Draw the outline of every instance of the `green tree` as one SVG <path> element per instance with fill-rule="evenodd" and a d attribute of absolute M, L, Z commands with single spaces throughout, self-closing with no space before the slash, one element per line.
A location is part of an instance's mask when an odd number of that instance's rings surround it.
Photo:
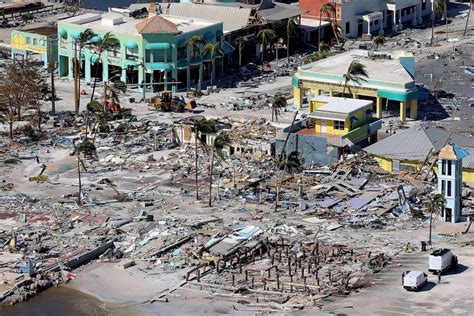
<path fill-rule="evenodd" d="M 322 20 L 325 15 L 327 19 L 331 19 L 331 16 L 336 14 L 336 10 L 333 4 L 329 3 L 324 3 L 326 4 L 321 5 L 319 15 L 319 27 L 318 46 L 318 50 L 320 51 L 321 36 Z"/>
<path fill-rule="evenodd" d="M 223 149 L 230 144 L 230 139 L 228 134 L 224 132 L 220 132 L 216 137 L 212 146 L 211 147 L 211 160 L 210 164 L 209 187 L 209 197 L 208 206 L 211 207 L 212 205 L 212 191 L 213 173 L 214 157 L 215 155 L 222 160 L 224 160 L 224 156 Z"/>
<path fill-rule="evenodd" d="M 262 72 L 264 69 L 263 63 L 264 61 L 264 56 L 267 51 L 270 50 L 275 43 L 277 39 L 277 35 L 275 30 L 271 29 L 263 29 L 258 32 L 257 37 L 259 39 L 261 46 L 261 56 Z"/>
<path fill-rule="evenodd" d="M 209 54 L 211 59 L 211 64 L 212 68 L 211 72 L 211 85 L 213 85 L 214 76 L 215 68 L 215 58 L 220 56 L 221 58 L 224 54 L 224 52 L 219 41 L 214 43 L 207 43 L 205 44 L 203 49 L 202 54 L 203 55 Z"/>
<path fill-rule="evenodd" d="M 344 85 L 343 94 L 344 96 L 347 88 L 351 94 L 351 90 L 349 84 L 351 82 L 355 83 L 353 84 L 361 85 L 362 82 L 367 82 L 366 78 L 369 78 L 365 65 L 362 64 L 356 61 L 352 61 L 347 70 L 347 71 L 343 76 L 345 82 Z"/>
<path fill-rule="evenodd" d="M 469 22 L 469 20 L 472 10 L 472 5 L 474 0 L 470 0 L 470 2 L 468 14 L 466 20 L 465 26 L 463 34 L 464 38 L 466 36 Z"/>
<path fill-rule="evenodd" d="M 330 46 L 323 42 L 320 44 L 320 48 L 319 52 L 321 56 L 325 56 L 330 50 Z"/>
<path fill-rule="evenodd" d="M 432 197 L 428 196 L 428 200 L 426 201 L 425 206 L 429 212 L 430 213 L 429 228 L 429 242 L 428 242 L 431 246 L 432 240 L 432 231 L 433 215 L 437 215 L 441 213 L 444 209 L 445 207 L 446 201 L 445 197 L 442 194 L 438 193 Z"/>
<path fill-rule="evenodd" d="M 90 41 L 97 35 L 89 27 L 80 33 L 78 38 L 74 42 L 75 50 L 74 54 L 75 54 L 74 80 L 75 94 L 75 114 L 78 115 L 80 108 L 80 77 L 82 61 L 82 52 L 85 47 L 91 44 Z"/>
<path fill-rule="evenodd" d="M 188 59 L 187 78 L 187 95 L 189 95 L 189 88 L 191 73 L 191 57 L 195 57 L 201 55 L 201 48 L 206 42 L 202 36 L 198 35 L 194 35 L 186 41 L 186 45 L 188 49 L 187 54 Z M 199 72 L 200 72 L 199 76 L 201 76 L 201 67 Z"/>
<path fill-rule="evenodd" d="M 279 117 L 281 113 L 281 109 L 286 107 L 287 106 L 287 102 L 286 98 L 280 95 L 275 95 L 275 97 L 273 99 L 271 107 L 272 107 L 272 123 L 275 119 L 278 123 L 278 117 Z"/>
<path fill-rule="evenodd" d="M 213 121 L 203 118 L 198 120 L 194 120 L 192 128 L 192 132 L 194 133 L 195 137 L 195 182 L 196 200 L 199 200 L 199 187 L 198 174 L 199 170 L 198 151 L 198 146 L 199 142 L 205 149 L 206 145 L 204 141 L 202 136 L 204 136 L 214 131 L 214 126 Z"/>
<path fill-rule="evenodd" d="M 444 0 L 434 0 L 433 3 L 432 23 L 432 31 L 430 43 L 433 44 L 434 36 L 434 29 L 436 20 L 444 14 L 445 10 L 445 4 Z"/>
<path fill-rule="evenodd" d="M 378 35 L 373 39 L 373 43 L 376 45 L 376 49 L 380 48 L 379 47 L 379 46 L 383 46 L 386 42 L 385 36 L 384 38 L 382 35 Z"/>
<path fill-rule="evenodd" d="M 95 47 L 96 53 L 98 53 L 98 57 L 96 61 L 98 64 L 101 60 L 101 59 L 103 52 L 109 50 L 114 47 L 118 45 L 119 43 L 118 39 L 110 32 L 107 32 L 103 37 L 98 40 L 93 46 Z M 96 67 L 95 78 L 94 76 L 93 87 L 90 101 L 93 101 L 96 88 L 97 81 L 99 67 Z"/>
<path fill-rule="evenodd" d="M 287 60 L 288 64 L 290 62 L 289 58 L 290 54 L 290 43 L 292 38 L 296 38 L 295 37 L 297 34 L 298 26 L 294 18 L 289 18 L 287 22 L 286 30 L 287 36 Z"/>
<path fill-rule="evenodd" d="M 81 170 L 81 165 L 85 167 L 80 157 L 81 153 L 83 154 L 84 158 L 97 158 L 97 153 L 95 145 L 91 141 L 87 140 L 81 142 L 77 144 L 75 140 L 73 142 L 74 150 L 71 155 L 73 156 L 76 155 L 77 157 L 78 186 L 79 186 L 78 190 L 77 203 L 79 206 L 82 205 L 82 191 Z"/>

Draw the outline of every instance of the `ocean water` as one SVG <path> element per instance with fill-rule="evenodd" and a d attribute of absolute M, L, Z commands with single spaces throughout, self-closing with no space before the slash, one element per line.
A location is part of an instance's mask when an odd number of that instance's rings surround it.
<path fill-rule="evenodd" d="M 133 0 L 82 0 L 82 6 L 86 8 L 99 10 L 104 11 L 108 11 L 109 6 L 110 7 L 127 7 L 131 4 L 140 2 L 141 1 Z"/>

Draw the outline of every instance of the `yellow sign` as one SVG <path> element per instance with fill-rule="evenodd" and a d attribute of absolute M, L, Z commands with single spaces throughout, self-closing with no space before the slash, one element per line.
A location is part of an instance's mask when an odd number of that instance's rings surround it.
<path fill-rule="evenodd" d="M 46 47 L 41 47 L 34 45 L 27 45 L 24 35 L 20 34 L 15 34 L 12 39 L 12 48 L 25 51 L 29 51 L 37 53 L 44 53 L 48 52 Z"/>

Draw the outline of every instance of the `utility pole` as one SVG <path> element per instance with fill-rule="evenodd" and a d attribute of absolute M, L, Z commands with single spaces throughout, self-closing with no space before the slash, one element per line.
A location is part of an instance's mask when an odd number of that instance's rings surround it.
<path fill-rule="evenodd" d="M 52 43 L 51 39 L 48 39 L 48 46 L 49 52 L 48 56 L 50 73 L 51 85 L 51 112 L 53 116 L 56 115 L 55 102 L 56 93 L 55 92 L 54 73 L 56 68 L 56 64 L 53 59 L 53 52 Z"/>
<path fill-rule="evenodd" d="M 75 39 L 74 44 L 74 55 L 73 66 L 74 86 L 74 91 L 75 109 L 75 113 L 76 117 L 78 116 L 79 108 L 79 104 L 78 85 L 78 80 L 77 67 L 78 69 L 77 60 L 77 42 Z"/>

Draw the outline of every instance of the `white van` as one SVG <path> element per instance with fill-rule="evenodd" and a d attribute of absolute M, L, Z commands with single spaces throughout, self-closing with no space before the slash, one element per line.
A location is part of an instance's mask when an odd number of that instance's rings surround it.
<path fill-rule="evenodd" d="M 416 291 L 423 287 L 427 282 L 428 281 L 427 274 L 423 272 L 419 271 L 408 271 L 404 274 L 403 281 L 403 287 L 408 290 L 412 290 Z"/>
<path fill-rule="evenodd" d="M 437 274 L 442 273 L 456 266 L 458 262 L 457 257 L 453 255 L 450 249 L 442 248 L 444 249 L 438 249 L 431 252 L 429 258 L 429 271 Z"/>

